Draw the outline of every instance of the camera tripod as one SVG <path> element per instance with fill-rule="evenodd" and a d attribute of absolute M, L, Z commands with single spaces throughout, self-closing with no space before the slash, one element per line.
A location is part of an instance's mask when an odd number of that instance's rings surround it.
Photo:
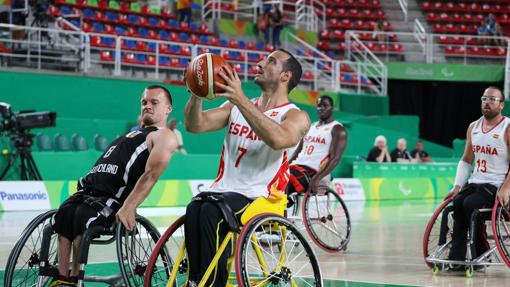
<path fill-rule="evenodd" d="M 0 175 L 0 180 L 4 179 L 11 167 L 13 167 L 18 157 L 21 161 L 20 168 L 20 180 L 43 180 L 33 158 L 31 152 L 31 148 L 33 135 L 22 132 L 18 132 L 12 135 L 11 134 L 11 139 L 16 149 L 12 154 L 8 164 L 5 168 Z"/>

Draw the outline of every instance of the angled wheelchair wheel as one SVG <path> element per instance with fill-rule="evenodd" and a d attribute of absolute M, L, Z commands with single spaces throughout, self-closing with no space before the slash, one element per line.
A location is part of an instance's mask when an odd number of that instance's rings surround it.
<path fill-rule="evenodd" d="M 508 209 L 501 206 L 498 200 L 497 200 L 493 208 L 492 213 L 492 230 L 494 237 L 495 243 L 498 250 L 500 256 L 507 266 L 510 267 L 510 213 Z"/>
<path fill-rule="evenodd" d="M 254 286 L 323 286 L 321 271 L 315 254 L 305 238 L 287 219 L 273 214 L 262 214 L 251 219 L 243 228 L 236 242 L 235 259 L 235 266 L 237 282 L 241 287 Z"/>
<path fill-rule="evenodd" d="M 22 233 L 11 252 L 7 261 L 4 277 L 4 287 L 13 287 L 36 286 L 39 279 L 38 277 L 39 269 L 41 244 L 43 235 L 43 230 L 46 225 L 51 223 L 51 219 L 57 210 L 51 210 L 39 215 L 29 223 Z M 57 265 L 57 235 L 53 234 L 51 239 L 48 257 L 50 265 Z M 49 284 L 50 278 L 43 279 L 44 287 Z"/>
<path fill-rule="evenodd" d="M 174 283 L 168 286 L 180 287 L 181 286 L 186 286 L 188 274 L 188 265 L 187 254 L 184 248 L 184 227 L 185 217 L 181 216 L 165 231 L 158 241 L 150 257 L 145 275 L 144 286 L 148 287 L 157 286 L 166 286 L 175 264 L 175 277 L 173 281 Z"/>
<path fill-rule="evenodd" d="M 303 200 L 302 211 L 304 226 L 311 238 L 318 247 L 328 252 L 338 252 L 346 249 L 350 238 L 351 226 L 349 214 L 346 205 L 337 193 L 331 189 L 327 188 L 314 195 L 310 193 L 306 193 Z"/>
<path fill-rule="evenodd" d="M 125 286 L 132 286 L 136 287 L 143 286 L 143 282 L 144 276 L 151 254 L 155 247 L 160 235 L 156 227 L 149 222 L 146 218 L 138 215 L 136 218 L 136 223 L 133 231 L 128 231 L 122 224 L 118 224 L 116 235 L 117 240 L 116 245 L 121 273 Z"/>
<path fill-rule="evenodd" d="M 423 254 L 426 265 L 430 268 L 436 267 L 435 265 L 427 261 L 427 258 L 432 257 L 436 259 L 447 259 L 450 251 L 453 229 L 453 201 L 451 198 L 447 198 L 435 211 L 428 223 L 426 228 L 423 240 Z"/>

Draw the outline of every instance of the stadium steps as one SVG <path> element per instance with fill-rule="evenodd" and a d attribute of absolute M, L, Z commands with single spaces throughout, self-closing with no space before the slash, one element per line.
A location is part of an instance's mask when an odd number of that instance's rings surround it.
<path fill-rule="evenodd" d="M 414 20 L 418 19 L 424 27 L 427 32 L 433 31 L 426 20 L 425 16 L 422 12 L 417 0 L 408 0 L 408 23 L 405 22 L 403 13 L 397 1 L 381 1 L 381 9 L 387 14 L 387 19 L 391 24 L 395 32 L 399 32 L 412 33 L 414 29 Z M 398 35 L 399 41 L 403 48 L 405 60 L 408 62 L 423 62 L 424 60 L 421 48 L 417 46 L 416 38 L 410 35 Z M 444 62 L 444 55 L 440 55 L 443 59 Z"/>

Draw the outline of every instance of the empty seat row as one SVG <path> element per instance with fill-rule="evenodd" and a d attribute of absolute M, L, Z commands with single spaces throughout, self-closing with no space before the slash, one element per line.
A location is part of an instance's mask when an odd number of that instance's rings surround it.
<path fill-rule="evenodd" d="M 175 16 L 170 13 L 170 9 L 167 7 L 160 7 L 156 5 L 141 4 L 137 2 L 131 2 L 131 3 L 124 1 L 119 2 L 114 0 L 55 0 L 55 4 L 60 5 L 66 5 L 76 7 L 80 7 L 96 9 L 106 11 L 118 11 L 126 13 L 132 13 L 142 15 L 152 16 L 156 16 L 168 18 L 175 18 Z"/>
<path fill-rule="evenodd" d="M 371 42 L 364 42 L 365 46 L 372 51 L 377 53 L 381 52 L 388 53 L 400 53 L 404 50 L 401 44 L 395 43 L 387 45 L 388 44 L 382 44 Z M 327 42 L 319 41 L 317 47 L 321 50 L 346 51 L 346 46 L 344 42 L 341 42 L 337 45 L 331 45 L 331 44 Z"/>
<path fill-rule="evenodd" d="M 268 52 L 272 51 L 272 47 L 270 45 L 259 42 L 255 43 L 251 41 L 247 43 L 242 40 L 234 40 L 228 41 L 225 39 L 210 41 L 207 36 L 203 36 L 198 39 L 194 39 L 191 35 L 191 41 L 188 41 L 188 38 L 181 35 L 179 38 L 171 37 L 159 37 L 159 39 L 175 42 L 185 42 L 195 44 L 199 44 L 242 49 L 246 49 L 256 51 L 264 51 Z M 176 44 L 172 44 L 160 43 L 159 45 L 155 42 L 150 42 L 141 40 L 127 39 L 123 39 L 121 42 L 121 48 L 124 50 L 131 50 L 145 52 L 155 52 L 157 46 L 159 49 L 159 53 L 166 54 L 190 56 L 191 52 L 190 47 Z M 108 48 L 114 49 L 116 46 L 115 38 L 110 36 L 99 36 L 95 35 L 90 38 L 92 48 L 93 47 Z M 259 61 L 263 55 L 260 54 L 252 53 L 248 53 L 248 60 L 252 60 Z M 243 52 L 235 52 L 234 50 L 232 55 L 226 55 L 236 58 L 238 53 L 243 54 Z M 256 57 L 250 55 L 257 55 Z"/>
<path fill-rule="evenodd" d="M 462 34 L 476 34 L 477 32 L 477 27 L 476 25 L 454 24 L 450 23 L 446 24 L 442 24 L 436 23 L 433 27 L 433 31 L 436 33 L 440 33 L 455 34 L 453 33 Z"/>
<path fill-rule="evenodd" d="M 501 47 L 493 48 L 470 47 L 460 46 L 448 46 L 444 49 L 446 55 L 453 56 L 473 56 L 477 57 L 481 56 L 486 57 L 496 57 L 501 58 L 506 57 L 506 49 Z"/>
<path fill-rule="evenodd" d="M 368 19 L 376 20 L 379 19 L 385 19 L 386 17 L 384 11 L 380 10 L 372 10 L 366 9 L 362 10 L 354 9 L 349 9 L 339 8 L 341 9 L 333 8 L 327 8 L 325 11 L 326 17 L 331 18 L 339 18 Z M 318 10 L 319 15 L 322 15 L 322 10 Z"/>
<path fill-rule="evenodd" d="M 320 40 L 329 41 L 344 41 L 346 32 L 345 30 L 333 29 L 328 29 L 320 32 L 319 37 Z M 369 41 L 374 39 L 373 33 L 371 32 L 367 32 L 365 33 L 356 33 L 359 38 L 359 39 L 365 41 Z M 392 42 L 397 41 L 398 41 L 398 39 L 397 35 L 393 34 L 389 34 L 388 37 L 388 41 Z"/>
<path fill-rule="evenodd" d="M 486 18 L 486 15 L 482 14 L 474 14 L 476 15 L 469 14 L 465 14 L 453 13 L 455 14 L 441 13 L 429 12 L 426 17 L 427 21 L 432 22 L 447 22 L 473 24 L 478 24 Z M 510 23 L 510 16 L 507 14 L 495 15 L 496 21 L 502 24 Z"/>
<path fill-rule="evenodd" d="M 363 8 L 380 9 L 381 5 L 379 0 L 325 0 L 324 3 L 327 7 L 334 7 L 357 8 L 355 7 Z"/>
<path fill-rule="evenodd" d="M 86 139 L 82 136 L 78 134 L 73 134 L 70 139 L 65 135 L 61 134 L 57 134 L 51 139 L 49 135 L 40 133 L 35 138 L 35 142 L 37 147 L 39 151 L 84 151 L 89 149 Z M 105 137 L 97 134 L 94 138 L 94 148 L 99 151 L 104 151 L 109 143 Z"/>
<path fill-rule="evenodd" d="M 480 40 L 479 38 L 471 37 L 464 37 L 454 36 L 450 37 L 446 36 L 440 36 L 438 40 L 439 43 L 444 44 L 473 45 L 484 45 L 485 41 Z"/>
<path fill-rule="evenodd" d="M 83 9 L 83 11 L 77 8 L 72 8 L 65 6 L 61 6 L 60 9 L 54 6 L 50 5 L 47 12 L 52 16 L 57 17 L 62 15 L 66 16 L 73 15 L 78 17 L 82 16 L 86 23 L 93 23 L 97 22 L 105 24 L 119 25 L 137 27 L 141 27 L 174 31 L 201 34 L 210 34 L 207 24 L 203 23 L 201 24 L 193 22 L 189 24 L 186 22 L 179 22 L 174 19 L 160 19 L 156 17 L 146 17 L 129 14 L 124 14 L 108 11 L 105 13 L 99 11 L 95 11 L 87 8 Z M 74 24 L 79 27 L 79 22 L 75 20 Z"/>
<path fill-rule="evenodd" d="M 440 2 L 430 2 L 426 1 L 422 3 L 422 8 L 424 11 L 457 12 L 473 12 L 496 13 L 506 13 L 510 12 L 510 3 L 506 4 L 472 3 L 467 3 L 459 2 L 461 3 L 447 2 L 448 3 Z"/>
<path fill-rule="evenodd" d="M 374 28 L 377 24 L 375 21 L 364 21 L 360 20 L 352 21 L 348 19 L 339 20 L 334 18 L 329 20 L 329 28 L 338 28 L 346 30 L 350 29 L 365 30 L 373 30 Z M 387 22 L 389 21 L 384 21 L 383 24 L 383 30 L 386 31 L 391 31 L 392 29 L 391 23 Z"/>

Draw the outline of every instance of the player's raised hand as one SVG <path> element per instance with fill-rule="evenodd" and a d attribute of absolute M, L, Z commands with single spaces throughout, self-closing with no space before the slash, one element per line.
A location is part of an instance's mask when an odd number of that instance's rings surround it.
<path fill-rule="evenodd" d="M 225 80 L 225 85 L 215 81 L 215 86 L 225 91 L 222 93 L 216 93 L 216 97 L 224 97 L 234 104 L 238 103 L 241 98 L 246 97 L 242 89 L 241 81 L 238 75 L 235 71 L 230 69 L 222 68 L 218 74 L 221 78 Z"/>

